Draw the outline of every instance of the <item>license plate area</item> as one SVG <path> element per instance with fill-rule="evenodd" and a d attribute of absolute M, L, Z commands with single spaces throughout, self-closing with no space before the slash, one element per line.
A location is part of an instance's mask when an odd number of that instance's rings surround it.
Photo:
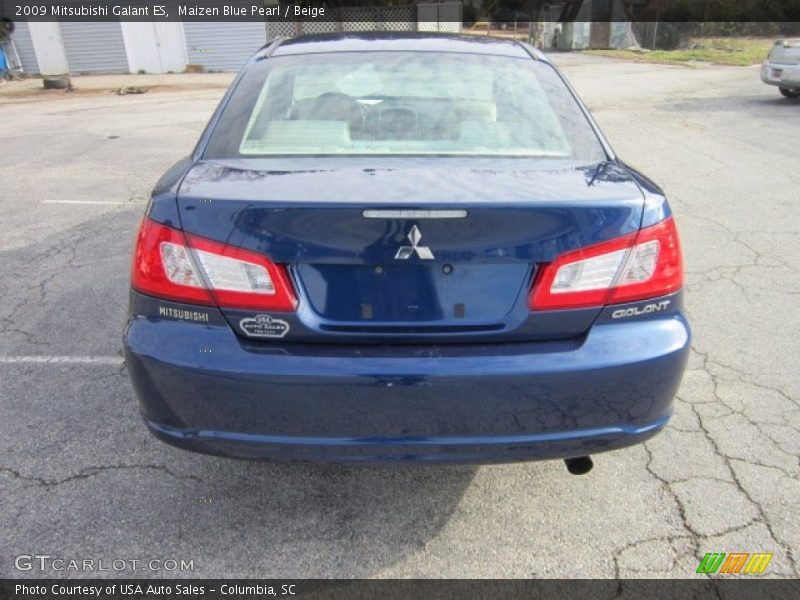
<path fill-rule="evenodd" d="M 499 320 L 511 312 L 525 284 L 530 281 L 532 265 L 522 263 L 492 264 L 408 263 L 400 265 L 345 265 L 311 264 L 295 266 L 295 273 L 315 312 L 325 319 L 337 322 L 362 323 L 440 323 L 460 324 Z"/>

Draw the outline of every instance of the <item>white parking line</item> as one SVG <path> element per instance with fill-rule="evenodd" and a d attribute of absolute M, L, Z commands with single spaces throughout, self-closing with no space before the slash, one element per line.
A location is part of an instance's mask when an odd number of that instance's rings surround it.
<path fill-rule="evenodd" d="M 44 200 L 40 203 L 45 204 L 58 204 L 81 205 L 112 205 L 133 204 L 133 202 L 125 201 L 101 201 L 79 200 Z"/>
<path fill-rule="evenodd" d="M 117 356 L 77 356 L 55 355 L 30 355 L 26 356 L 0 355 L 0 364 L 54 364 L 58 365 L 63 364 L 86 364 L 109 365 L 118 366 L 124 364 L 124 358 Z"/>

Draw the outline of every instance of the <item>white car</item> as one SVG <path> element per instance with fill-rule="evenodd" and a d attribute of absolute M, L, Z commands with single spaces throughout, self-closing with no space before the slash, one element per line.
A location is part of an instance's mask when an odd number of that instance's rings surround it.
<path fill-rule="evenodd" d="M 788 98 L 800 98 L 800 38 L 791 40 L 780 40 L 775 43 L 766 60 L 762 63 L 761 72 L 761 80 L 768 84 L 779 86 L 780 93 Z"/>

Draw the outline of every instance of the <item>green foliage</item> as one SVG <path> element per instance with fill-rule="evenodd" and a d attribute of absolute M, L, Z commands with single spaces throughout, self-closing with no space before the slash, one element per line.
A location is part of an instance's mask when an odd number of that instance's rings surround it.
<path fill-rule="evenodd" d="M 725 37 L 713 38 L 689 38 L 684 41 L 681 48 L 669 50 L 640 51 L 626 50 L 590 50 L 589 53 L 637 61 L 664 63 L 684 64 L 695 61 L 734 66 L 747 66 L 760 63 L 766 58 L 772 45 L 771 38 L 763 39 L 756 39 Z"/>

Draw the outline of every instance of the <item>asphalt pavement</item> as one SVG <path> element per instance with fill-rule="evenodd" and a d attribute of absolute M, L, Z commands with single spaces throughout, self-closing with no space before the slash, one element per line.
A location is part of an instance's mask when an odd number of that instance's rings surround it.
<path fill-rule="evenodd" d="M 800 102 L 787 101 L 759 81 L 757 68 L 651 65 L 584 56 L 555 56 L 592 110 L 619 155 L 666 188 L 682 235 L 687 274 L 686 301 L 695 336 L 691 360 L 668 429 L 645 445 L 597 456 L 592 473 L 574 478 L 559 461 L 480 467 L 457 466 L 409 467 L 292 466 L 242 462 L 191 454 L 164 445 L 145 432 L 121 356 L 121 335 L 127 303 L 129 262 L 134 233 L 153 184 L 164 169 L 190 151 L 225 88 L 215 84 L 121 96 L 105 92 L 1 95 L 3 123 L 0 137 L 0 477 L 0 577 L 71 576 L 434 577 L 692 577 L 705 552 L 774 552 L 765 576 L 797 577 L 800 557 L 800 302 L 800 197 Z M 42 570 L 28 555 L 103 562 L 107 571 Z M 110 568 L 114 559 L 127 561 L 124 570 Z"/>

